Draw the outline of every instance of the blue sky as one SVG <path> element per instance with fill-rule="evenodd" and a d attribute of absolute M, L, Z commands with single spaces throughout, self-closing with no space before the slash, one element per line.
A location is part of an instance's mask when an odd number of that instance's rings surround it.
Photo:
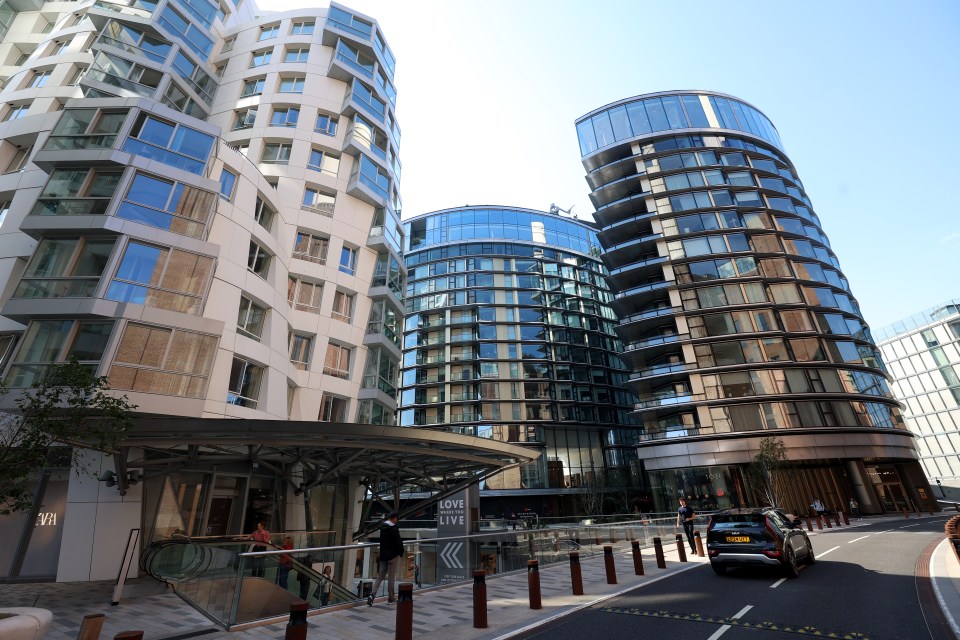
<path fill-rule="evenodd" d="M 754 104 L 774 122 L 796 167 L 868 322 L 877 328 L 960 295 L 960 208 L 949 196 L 957 182 L 960 134 L 951 119 L 960 120 L 960 3 L 950 0 L 915 2 L 741 2 L 494 0 L 484 2 L 407 0 L 344 0 L 344 4 L 378 20 L 397 58 L 398 119 L 404 136 L 401 144 L 403 217 L 463 204 L 505 204 L 546 210 L 553 201 L 585 218 L 592 212 L 573 123 L 577 117 L 610 102 L 648 92 L 676 89 L 710 89 L 732 94 Z M 316 6 L 316 1 L 260 0 L 271 9 Z"/>

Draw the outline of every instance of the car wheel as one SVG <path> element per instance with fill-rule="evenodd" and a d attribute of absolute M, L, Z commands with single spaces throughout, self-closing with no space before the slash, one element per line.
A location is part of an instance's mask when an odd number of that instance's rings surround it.
<path fill-rule="evenodd" d="M 788 578 L 796 578 L 799 574 L 799 568 L 797 563 L 796 554 L 793 548 L 788 547 L 785 552 L 785 558 L 786 562 L 784 568 L 785 573 Z"/>
<path fill-rule="evenodd" d="M 722 576 L 726 575 L 726 567 L 718 563 L 711 563 L 711 567 L 715 574 Z"/>
<path fill-rule="evenodd" d="M 808 555 L 805 562 L 809 565 L 815 564 L 816 560 L 814 551 L 812 547 L 808 545 Z"/>

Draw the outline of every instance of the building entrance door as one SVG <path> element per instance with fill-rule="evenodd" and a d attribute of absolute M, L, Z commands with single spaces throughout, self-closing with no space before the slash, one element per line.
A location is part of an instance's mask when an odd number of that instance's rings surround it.
<path fill-rule="evenodd" d="M 907 507 L 908 503 L 901 485 L 898 481 L 897 483 L 885 483 L 876 487 L 879 489 L 878 493 L 885 512 L 898 512 Z"/>
<path fill-rule="evenodd" d="M 235 496 L 214 496 L 211 502 L 209 515 L 205 532 L 206 536 L 221 536 L 227 534 L 235 501 Z"/>

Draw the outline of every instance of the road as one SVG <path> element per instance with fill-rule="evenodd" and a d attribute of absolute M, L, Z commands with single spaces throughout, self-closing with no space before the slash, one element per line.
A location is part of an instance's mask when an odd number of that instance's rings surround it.
<path fill-rule="evenodd" d="M 807 637 L 849 638 L 859 640 L 942 640 L 942 626 L 938 625 L 936 603 L 932 601 L 924 579 L 916 579 L 918 561 L 931 544 L 942 540 L 945 515 L 918 519 L 878 522 L 810 535 L 818 562 L 804 568 L 797 579 L 786 579 L 771 570 L 730 570 L 726 576 L 716 576 L 706 564 L 632 591 L 522 636 L 526 639 L 575 640 L 612 640 L 620 638 L 655 638 L 693 640 L 792 640 Z"/>

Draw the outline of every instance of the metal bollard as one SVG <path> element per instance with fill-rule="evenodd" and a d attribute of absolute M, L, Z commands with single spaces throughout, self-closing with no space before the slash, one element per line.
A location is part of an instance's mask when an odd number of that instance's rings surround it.
<path fill-rule="evenodd" d="M 661 569 L 666 569 L 666 564 L 661 540 L 658 536 L 653 539 L 656 557 L 657 567 Z"/>
<path fill-rule="evenodd" d="M 906 507 L 904 505 L 903 510 L 904 518 L 909 519 L 909 513 Z"/>
<path fill-rule="evenodd" d="M 835 511 L 835 522 L 837 527 L 839 528 L 841 527 L 840 516 L 840 515 L 839 511 Z"/>
<path fill-rule="evenodd" d="M 807 516 L 805 517 L 807 529 L 810 532 L 814 531 L 813 530 L 811 519 Z"/>
<path fill-rule="evenodd" d="M 144 632 L 141 630 L 133 630 L 131 631 L 126 631 L 118 633 L 114 636 L 114 640 L 143 640 L 143 636 Z"/>
<path fill-rule="evenodd" d="M 682 534 L 677 534 L 676 537 L 677 548 L 680 562 L 687 562 L 684 539 Z"/>
<path fill-rule="evenodd" d="M 823 519 L 825 523 L 827 529 L 832 529 L 832 527 L 829 516 L 826 514 L 824 514 Z"/>
<path fill-rule="evenodd" d="M 398 588 L 397 610 L 395 628 L 395 640 L 412 640 L 413 636 L 413 583 L 401 583 Z"/>
<path fill-rule="evenodd" d="M 528 568 L 528 577 L 529 609 L 538 610 L 542 608 L 539 569 L 539 564 L 537 560 L 528 560 L 527 566 Z"/>
<path fill-rule="evenodd" d="M 617 580 L 612 546 L 608 545 L 604 547 L 604 558 L 607 584 L 617 584 Z"/>
<path fill-rule="evenodd" d="M 818 515 L 816 518 L 816 522 L 818 530 L 822 530 L 823 528 L 820 516 Z"/>
<path fill-rule="evenodd" d="M 602 544 L 601 536 L 600 535 L 599 530 L 595 530 L 595 545 L 599 546 L 600 545 Z"/>
<path fill-rule="evenodd" d="M 634 566 L 635 571 L 635 575 L 644 575 L 644 568 L 642 559 L 642 555 L 640 547 L 640 542 L 634 539 L 631 543 Z"/>
<path fill-rule="evenodd" d="M 296 600 L 290 604 L 290 614 L 288 623 L 285 629 L 285 633 L 284 640 L 306 640 L 308 627 L 307 618 L 307 612 L 309 608 L 309 604 L 302 600 Z"/>
<path fill-rule="evenodd" d="M 849 526 L 850 522 L 846 512 L 840 512 L 842 516 L 844 524 L 845 525 Z"/>
<path fill-rule="evenodd" d="M 960 503 L 954 503 L 954 507 L 956 512 L 960 513 Z"/>
<path fill-rule="evenodd" d="M 701 536 L 699 531 L 695 531 L 694 534 L 696 553 L 697 557 L 705 557 L 705 553 L 703 544 Z"/>
<path fill-rule="evenodd" d="M 487 611 L 487 591 L 485 581 L 485 571 L 476 569 L 473 573 L 474 580 L 473 593 L 473 627 L 479 629 L 483 629 L 488 627 Z"/>
<path fill-rule="evenodd" d="M 570 562 L 570 567 L 572 590 L 572 595 L 584 595 L 581 568 L 579 558 L 579 552 L 572 552 L 569 554 Z"/>
<path fill-rule="evenodd" d="M 93 614 L 85 615 L 82 622 L 77 638 L 77 640 L 99 640 L 100 635 L 105 618 L 104 614 Z"/>
<path fill-rule="evenodd" d="M 612 528 L 611 527 L 609 536 L 611 544 L 615 544 L 617 543 L 617 539 L 616 532 L 614 528 Z"/>

